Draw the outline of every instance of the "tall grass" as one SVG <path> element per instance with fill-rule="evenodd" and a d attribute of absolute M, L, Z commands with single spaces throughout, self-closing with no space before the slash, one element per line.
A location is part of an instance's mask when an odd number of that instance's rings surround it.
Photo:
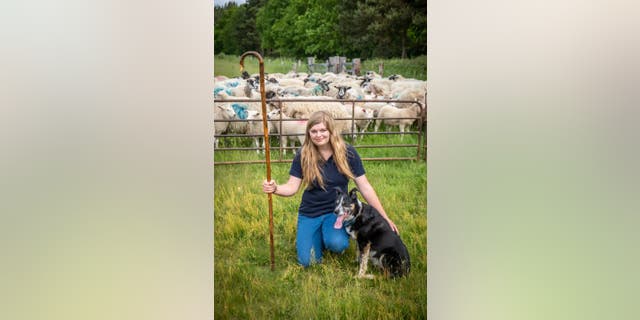
<path fill-rule="evenodd" d="M 407 78 L 413 78 L 423 80 L 427 80 L 427 56 L 421 56 L 410 59 L 401 59 L 397 58 L 393 59 L 370 59 L 363 61 L 362 70 L 371 70 L 379 73 L 379 67 L 382 63 L 384 76 L 388 76 L 394 74 L 399 74 Z"/>
<path fill-rule="evenodd" d="M 382 162 L 364 162 L 368 178 L 376 190 L 387 212 L 399 228 L 403 239 L 411 255 L 412 268 L 408 277 L 392 280 L 383 278 L 379 272 L 371 270 L 377 277 L 373 280 L 356 280 L 355 243 L 342 255 L 325 253 L 322 263 L 305 269 L 297 264 L 295 249 L 295 239 L 297 211 L 302 191 L 290 198 L 273 197 L 274 233 L 276 268 L 272 273 L 269 267 L 268 203 L 266 195 L 261 192 L 261 183 L 265 176 L 265 165 L 215 166 L 214 235 L 214 285 L 215 293 L 214 298 L 215 318 L 225 319 L 426 319 L 426 273 L 427 269 L 426 238 L 426 165 L 424 161 Z M 286 181 L 290 164 L 274 164 L 272 166 L 272 178 L 281 183 Z"/>
<path fill-rule="evenodd" d="M 421 56 L 409 59 L 362 59 L 361 74 L 369 70 L 379 72 L 379 66 L 382 62 L 384 66 L 384 75 L 387 76 L 394 74 L 399 74 L 405 77 L 423 80 L 427 79 L 427 56 Z M 239 56 L 219 54 L 214 57 L 214 75 L 223 75 L 229 77 L 236 77 L 240 75 Z M 265 73 L 285 73 L 292 71 L 294 63 L 298 63 L 298 59 L 290 58 L 277 58 L 263 57 L 264 63 Z M 245 69 L 251 74 L 259 72 L 259 67 L 258 60 L 251 56 L 247 56 L 244 61 Z M 301 65 L 297 69 L 298 72 L 307 72 L 306 58 L 300 59 Z"/>

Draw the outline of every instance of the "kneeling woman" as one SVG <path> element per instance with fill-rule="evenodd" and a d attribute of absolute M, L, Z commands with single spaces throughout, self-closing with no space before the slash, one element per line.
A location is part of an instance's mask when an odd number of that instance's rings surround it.
<path fill-rule="evenodd" d="M 349 247 L 349 236 L 343 227 L 335 229 L 336 216 L 333 212 L 335 207 L 336 194 L 335 187 L 339 187 L 343 192 L 347 192 L 349 179 L 353 179 L 357 187 L 366 201 L 380 212 L 383 217 L 387 220 L 394 231 L 398 232 L 396 226 L 387 216 L 374 190 L 368 181 L 360 157 L 353 146 L 346 144 L 335 128 L 334 120 L 327 112 L 320 111 L 312 113 L 307 123 L 305 141 L 293 160 L 289 173 L 289 180 L 284 184 L 279 185 L 273 180 L 263 182 L 263 192 L 288 197 L 297 193 L 301 185 L 306 185 L 299 208 L 298 217 L 296 243 L 297 255 L 299 263 L 306 267 L 310 265 L 312 261 L 321 262 L 323 249 L 327 249 L 340 254 Z"/>

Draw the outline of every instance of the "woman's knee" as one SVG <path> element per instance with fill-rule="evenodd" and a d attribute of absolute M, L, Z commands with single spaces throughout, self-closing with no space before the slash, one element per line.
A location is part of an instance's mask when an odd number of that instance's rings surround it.
<path fill-rule="evenodd" d="M 346 250 L 349 246 L 349 238 L 334 236 L 336 237 L 331 237 L 325 240 L 325 247 L 329 250 L 336 253 L 341 253 Z"/>

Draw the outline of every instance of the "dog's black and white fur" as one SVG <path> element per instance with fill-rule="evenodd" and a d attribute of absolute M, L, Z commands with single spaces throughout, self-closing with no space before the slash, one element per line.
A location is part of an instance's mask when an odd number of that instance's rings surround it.
<path fill-rule="evenodd" d="M 385 275 L 395 277 L 407 275 L 410 269 L 410 259 L 408 251 L 398 234 L 393 231 L 388 223 L 375 208 L 359 200 L 357 194 L 358 189 L 354 188 L 347 194 L 336 188 L 337 196 L 335 212 L 347 231 L 357 242 L 359 266 L 358 278 L 367 278 L 372 279 L 374 275 L 366 274 L 369 257 L 373 265 L 379 267 Z"/>

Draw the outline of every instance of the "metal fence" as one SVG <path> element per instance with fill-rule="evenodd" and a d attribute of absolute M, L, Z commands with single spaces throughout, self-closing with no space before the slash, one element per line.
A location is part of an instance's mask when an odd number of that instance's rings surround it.
<path fill-rule="evenodd" d="M 351 128 L 351 133 L 343 133 L 342 135 L 347 137 L 355 135 L 399 135 L 403 132 L 395 131 L 390 131 L 388 126 L 384 126 L 388 131 L 373 132 L 367 131 L 363 133 L 357 132 L 355 120 L 369 120 L 365 118 L 359 118 L 355 117 L 356 104 L 368 102 L 390 102 L 416 104 L 420 106 L 421 112 L 416 118 L 384 118 L 388 119 L 415 119 L 414 124 L 409 127 L 410 131 L 405 130 L 404 135 L 417 135 L 416 143 L 372 145 L 359 144 L 359 139 L 351 139 L 350 144 L 359 149 L 374 148 L 378 149 L 393 148 L 416 148 L 415 156 L 407 157 L 362 157 L 362 161 L 384 161 L 407 160 L 426 160 L 427 142 L 427 107 L 418 101 L 389 99 L 363 100 L 319 99 L 292 99 L 283 100 L 279 99 L 268 99 L 267 103 L 276 104 L 282 111 L 282 103 L 299 102 L 339 102 L 351 105 L 351 118 L 338 118 L 334 120 L 350 120 Z M 280 134 L 282 127 L 277 132 L 269 133 L 269 137 L 277 137 L 278 146 L 270 145 L 270 150 L 280 150 L 277 158 L 272 157 L 270 162 L 287 163 L 292 159 L 283 157 L 283 150 L 295 152 L 300 146 L 293 147 L 283 146 L 281 142 L 281 136 L 299 136 L 299 134 Z M 218 139 L 261 138 L 264 134 L 223 134 L 213 136 Z M 214 153 L 230 151 L 248 151 L 246 152 L 265 150 L 261 147 L 221 147 L 214 149 Z M 262 164 L 265 160 L 244 160 L 240 161 L 214 161 L 214 165 L 245 164 Z M 309 120 L 305 118 L 282 119 L 282 112 L 279 119 L 268 120 L 273 125 L 282 125 L 283 122 L 292 121 Z M 260 99 L 250 99 L 221 100 L 214 100 L 214 103 L 260 102 Z M 237 119 L 235 120 L 213 120 L 223 122 L 248 122 L 257 120 Z M 374 123 L 378 118 L 373 118 Z M 414 127 L 416 131 L 411 131 Z"/>

